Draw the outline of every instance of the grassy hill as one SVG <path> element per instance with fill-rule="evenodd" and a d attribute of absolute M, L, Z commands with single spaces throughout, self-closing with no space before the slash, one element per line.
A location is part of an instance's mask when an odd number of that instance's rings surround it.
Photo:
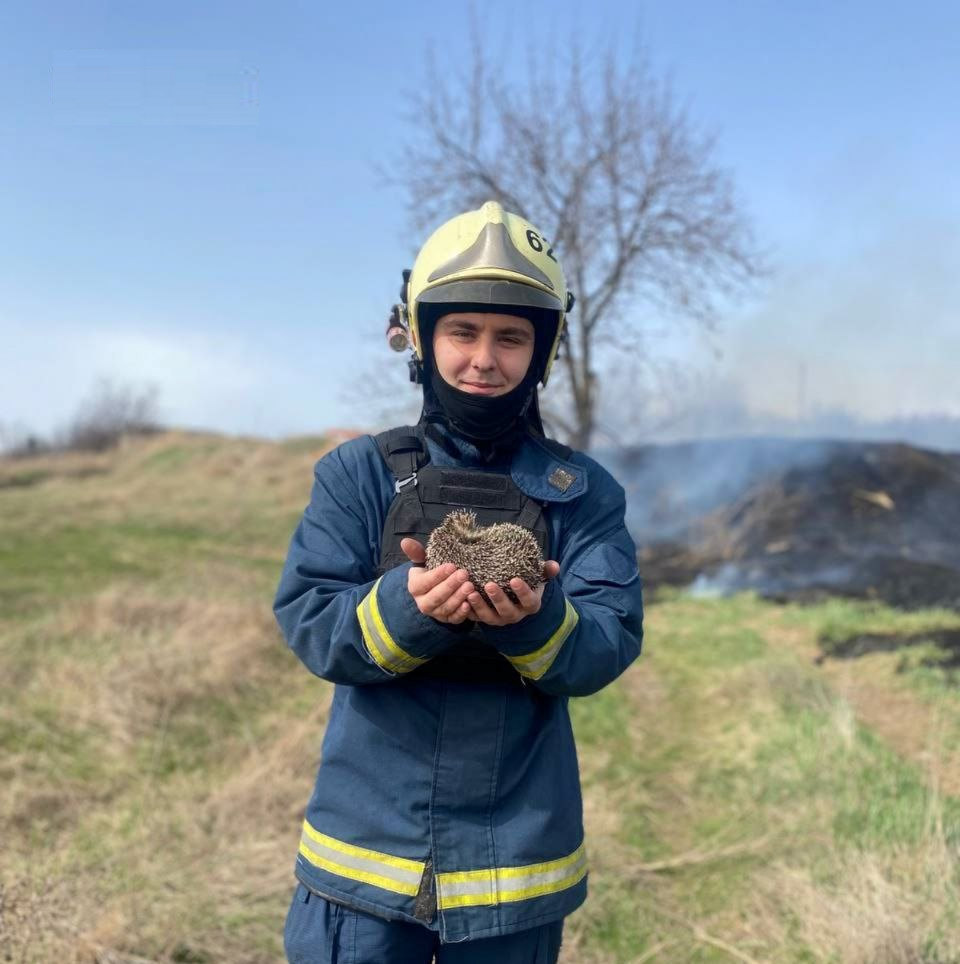
<path fill-rule="evenodd" d="M 332 687 L 310 675 L 284 646 L 269 609 L 289 536 L 309 495 L 312 462 L 325 448 L 321 437 L 275 443 L 168 432 L 98 456 L 68 455 L 0 462 L 0 961 L 269 962 L 282 960 L 282 933 L 302 812 L 312 786 Z M 649 961 L 960 962 L 960 703 L 950 654 L 936 645 L 937 631 L 960 629 L 960 615 L 940 610 L 903 614 L 874 605 L 836 601 L 813 607 L 777 607 L 749 596 L 703 601 L 672 593 L 649 605 L 645 654 L 617 683 L 592 698 L 571 701 L 580 750 L 591 873 L 589 902 L 567 921 L 562 961 L 590 964 Z M 859 633 L 906 633 L 910 648 L 841 660 L 844 641 Z"/>

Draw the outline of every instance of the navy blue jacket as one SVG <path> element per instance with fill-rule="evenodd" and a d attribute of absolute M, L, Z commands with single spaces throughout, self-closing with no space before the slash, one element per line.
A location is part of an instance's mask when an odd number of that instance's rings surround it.
<path fill-rule="evenodd" d="M 336 684 L 316 785 L 306 809 L 295 874 L 307 887 L 334 900 L 388 918 L 415 921 L 415 897 L 432 874 L 438 912 L 426 923 L 446 942 L 507 934 L 566 916 L 585 900 L 587 870 L 577 761 L 567 697 L 593 694 L 616 678 L 641 653 L 642 599 L 634 545 L 624 526 L 624 491 L 598 463 L 578 452 L 563 460 L 531 437 L 498 462 L 484 463 L 476 449 L 458 438 L 459 460 L 428 442 L 432 462 L 509 473 L 522 491 L 543 503 L 550 533 L 550 555 L 560 563 L 560 575 L 546 584 L 540 611 L 509 627 L 481 627 L 485 637 L 515 668 L 525 685 L 457 682 L 406 674 L 463 639 L 463 633 L 420 613 L 407 588 L 408 563 L 375 578 L 384 524 L 395 482 L 370 435 L 343 444 L 316 463 L 312 498 L 292 538 L 273 609 L 290 646 L 313 673 Z"/>

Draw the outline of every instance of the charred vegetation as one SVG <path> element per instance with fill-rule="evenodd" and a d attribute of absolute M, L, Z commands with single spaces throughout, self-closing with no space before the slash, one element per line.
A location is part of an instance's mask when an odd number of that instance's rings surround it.
<path fill-rule="evenodd" d="M 628 456 L 619 470 L 631 478 L 632 528 L 640 549 L 641 572 L 649 586 L 691 585 L 695 591 L 714 594 L 750 589 L 769 599 L 814 601 L 833 595 L 880 600 L 903 610 L 937 606 L 960 609 L 960 455 L 935 452 L 897 443 L 825 442 L 758 439 L 646 448 Z"/>

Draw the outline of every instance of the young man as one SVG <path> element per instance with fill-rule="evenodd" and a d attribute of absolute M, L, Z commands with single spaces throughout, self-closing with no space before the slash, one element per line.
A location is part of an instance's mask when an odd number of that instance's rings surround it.
<path fill-rule="evenodd" d="M 318 461 L 310 504 L 293 537 L 273 608 L 288 643 L 312 672 L 336 685 L 315 788 L 307 806 L 295 871 L 298 881 L 286 922 L 285 951 L 294 963 L 442 964 L 540 964 L 557 960 L 564 918 L 585 900 L 587 871 L 578 769 L 567 698 L 593 694 L 619 676 L 641 651 L 642 601 L 634 546 L 624 526 L 624 490 L 592 459 L 542 437 L 536 385 L 546 384 L 572 298 L 548 241 L 528 222 L 490 202 L 441 226 L 424 245 L 406 281 L 403 299 L 425 401 L 419 425 L 350 441 Z M 544 583 L 534 590 L 517 578 L 510 583 L 516 601 L 494 583 L 476 587 L 453 565 L 424 569 L 424 544 L 448 512 L 466 506 L 482 524 L 511 521 L 532 530 L 545 553 Z"/>

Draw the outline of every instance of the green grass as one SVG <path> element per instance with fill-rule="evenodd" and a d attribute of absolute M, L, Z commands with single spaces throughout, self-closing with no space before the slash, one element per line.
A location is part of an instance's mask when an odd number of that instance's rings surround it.
<path fill-rule="evenodd" d="M 47 469 L 26 469 L 20 472 L 15 471 L 7 473 L 0 482 L 0 489 L 5 488 L 14 488 L 29 487 L 37 484 L 49 478 L 53 473 Z"/>
<path fill-rule="evenodd" d="M 0 571 L 4 573 L 0 593 L 0 605 L 7 614 L 34 611 L 43 599 L 84 596 L 103 588 L 118 578 L 135 578 L 146 581 L 160 578 L 167 569 L 197 549 L 206 534 L 197 526 L 129 520 L 97 525 L 67 523 L 55 528 L 47 527 L 41 538 L 27 530 L 9 532 L 0 547 Z"/>
<path fill-rule="evenodd" d="M 322 440 L 311 437 L 271 445 L 179 435 L 150 440 L 90 467 L 51 460 L 22 470 L 36 477 L 0 488 L 0 813 L 16 830 L 5 850 L 0 885 L 39 920 L 60 886 L 71 901 L 52 900 L 59 917 L 37 959 L 84 960 L 83 942 L 156 961 L 278 962 L 300 814 L 311 790 L 330 687 L 304 670 L 282 642 L 269 613 L 288 539 L 309 493 L 311 463 Z M 943 610 L 904 614 L 873 604 L 835 600 L 813 606 L 773 606 L 751 595 L 708 601 L 666 591 L 649 607 L 644 655 L 619 681 L 592 697 L 569 701 L 581 764 L 590 873 L 590 899 L 568 920 L 566 945 L 586 964 L 631 963 L 647 952 L 655 962 L 730 961 L 732 948 L 756 961 L 874 964 L 892 948 L 889 927 L 902 924 L 918 961 L 960 961 L 960 800 L 932 784 L 927 757 L 898 749 L 857 715 L 830 671 L 857 661 L 814 663 L 811 657 L 863 632 L 920 634 L 959 625 L 960 616 Z M 921 645 L 868 658 L 872 681 L 939 718 L 945 747 L 960 736 L 960 699 L 939 647 Z"/>
<path fill-rule="evenodd" d="M 180 468 L 196 457 L 196 452 L 183 445 L 171 445 L 160 449 L 144 460 L 141 464 L 143 470 L 149 472 L 172 471 Z"/>
<path fill-rule="evenodd" d="M 321 435 L 307 435 L 294 437 L 283 440 L 280 444 L 284 452 L 293 455 L 312 454 L 321 452 L 326 447 L 327 443 L 325 436 Z"/>
<path fill-rule="evenodd" d="M 627 867 L 671 854 L 725 852 L 723 858 L 650 874 L 651 889 L 675 918 L 703 921 L 735 919 L 739 908 L 749 904 L 754 880 L 777 854 L 826 877 L 839 874 L 838 855 L 863 853 L 896 862 L 904 853 L 922 854 L 929 845 L 931 811 L 940 806 L 947 847 L 960 847 L 960 800 L 937 796 L 918 761 L 904 760 L 867 728 L 849 720 L 849 708 L 822 680 L 817 669 L 788 649 L 777 650 L 756 628 L 759 623 L 806 626 L 815 634 L 862 624 L 883 625 L 883 613 L 834 606 L 779 609 L 747 595 L 730 600 L 689 600 L 677 595 L 651 610 L 658 629 L 648 634 L 647 667 L 666 685 L 667 705 L 652 708 L 656 716 L 648 741 L 625 753 L 622 735 L 627 715 L 645 713 L 642 702 L 627 705 L 615 684 L 587 710 L 574 713 L 582 756 L 613 746 L 620 764 L 599 771 L 605 794 L 631 783 L 637 792 L 632 818 L 620 820 L 616 861 Z M 631 960 L 624 947 L 642 948 L 667 935 L 681 942 L 685 950 L 664 951 L 664 960 L 729 960 L 722 951 L 699 945 L 672 920 L 628 913 L 622 921 L 615 900 L 601 902 L 600 918 L 583 927 L 617 960 Z M 819 960 L 786 916 L 779 922 L 783 941 L 777 960 Z M 936 907 L 926 939 L 943 946 L 958 937 L 949 927 L 949 907 Z M 746 847 L 750 840 L 768 836 L 774 841 L 758 855 Z M 910 614 L 907 623 L 922 623 L 919 614 Z M 895 625 L 904 614 L 889 613 Z M 944 614 L 928 614 L 928 620 L 941 620 Z M 644 672 L 643 659 L 632 672 Z"/>

